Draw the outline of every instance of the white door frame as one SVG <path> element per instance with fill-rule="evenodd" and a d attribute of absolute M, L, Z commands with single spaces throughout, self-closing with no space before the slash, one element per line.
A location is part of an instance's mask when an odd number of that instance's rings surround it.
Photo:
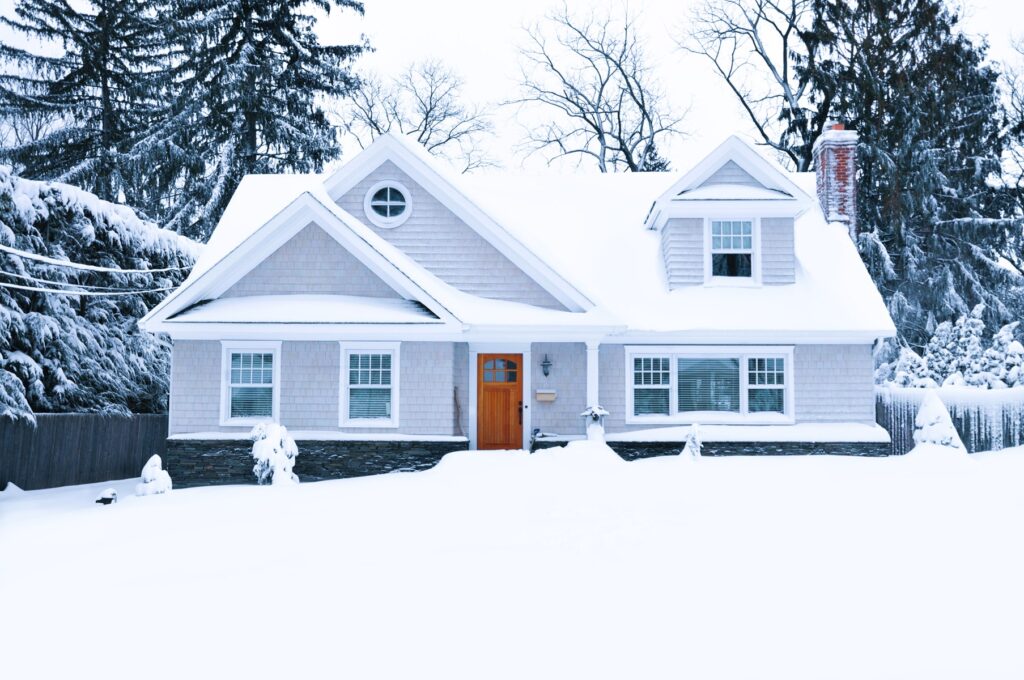
<path fill-rule="evenodd" d="M 522 432 L 522 448 L 529 451 L 532 432 L 532 412 L 530 407 L 532 402 L 532 360 L 530 343 L 469 343 L 469 411 L 468 415 L 469 443 L 470 449 L 475 449 L 477 445 L 478 361 L 479 354 L 522 354 L 523 421 Z"/>

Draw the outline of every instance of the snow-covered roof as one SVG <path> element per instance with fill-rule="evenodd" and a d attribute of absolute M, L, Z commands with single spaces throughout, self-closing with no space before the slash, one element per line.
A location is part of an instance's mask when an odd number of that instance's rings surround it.
<path fill-rule="evenodd" d="M 791 195 L 781 191 L 763 187 L 738 184 L 705 184 L 697 188 L 683 191 L 672 200 L 681 201 L 712 200 L 794 200 Z"/>
<path fill-rule="evenodd" d="M 438 323 L 439 319 L 417 302 L 401 299 L 338 295 L 301 294 L 297 295 L 262 295 L 220 298 L 191 307 L 171 318 L 176 322 L 207 323 L 277 323 L 300 324 L 324 323 L 337 324 L 353 323 L 386 324 Z"/>
<path fill-rule="evenodd" d="M 295 175 L 247 176 L 238 187 L 208 245 L 183 286 L 164 302 L 173 314 L 174 297 L 196 284 L 271 221 L 304 201 L 332 220 L 334 228 L 394 267 L 410 283 L 405 297 L 421 302 L 435 312 L 468 327 L 558 329 L 668 338 L 673 335 L 691 342 L 845 341 L 853 337 L 866 340 L 895 334 L 893 323 L 844 226 L 828 223 L 814 200 L 814 174 L 781 173 L 744 143 L 732 137 L 709 157 L 716 162 L 726 153 L 750 155 L 747 167 L 773 187 L 728 187 L 712 184 L 688 192 L 707 190 L 703 201 L 729 193 L 733 200 L 765 200 L 771 197 L 802 201 L 795 223 L 795 283 L 786 285 L 698 285 L 669 290 L 662 265 L 659 233 L 651 229 L 650 208 L 658 199 L 674 200 L 688 183 L 702 182 L 710 166 L 707 159 L 687 173 L 653 173 L 552 175 L 498 172 L 458 176 L 440 172 L 437 177 L 525 248 L 590 304 L 586 312 L 566 312 L 477 297 L 454 289 L 331 200 L 338 175 Z M 227 306 L 207 305 L 188 311 L 194 321 L 209 313 L 238 312 L 237 302 L 226 302 Z M 417 163 L 441 164 L 416 149 Z M 271 313 L 255 307 L 245 311 L 266 316 Z M 362 308 L 370 318 L 384 310 Z M 391 146 L 404 154 L 407 142 Z"/>

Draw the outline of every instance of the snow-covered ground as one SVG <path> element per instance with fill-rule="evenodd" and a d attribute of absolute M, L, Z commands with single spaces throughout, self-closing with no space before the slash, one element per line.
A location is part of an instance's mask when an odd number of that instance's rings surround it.
<path fill-rule="evenodd" d="M 282 487 L 195 488 L 142 498 L 131 495 L 137 479 L 113 483 L 121 498 L 112 506 L 92 503 L 106 484 L 0 495 L 0 653 L 4 678 L 206 677 L 499 678 L 872 678 L 1024 678 L 1024 448 L 971 456 L 920 453 L 885 460 L 830 457 L 655 459 L 626 463 L 589 442 L 539 454 L 471 452 L 451 455 L 432 471 Z"/>

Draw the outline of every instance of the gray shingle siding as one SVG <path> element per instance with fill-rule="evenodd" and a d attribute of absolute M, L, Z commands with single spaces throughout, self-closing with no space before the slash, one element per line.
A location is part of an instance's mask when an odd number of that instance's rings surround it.
<path fill-rule="evenodd" d="M 721 167 L 706 180 L 700 186 L 718 184 L 734 184 L 759 187 L 764 186 L 744 170 L 734 161 L 730 160 Z"/>
<path fill-rule="evenodd" d="M 663 260 L 669 289 L 692 285 L 704 284 L 704 220 L 700 218 L 669 219 L 661 231 L 661 243 Z"/>
<path fill-rule="evenodd" d="M 795 349 L 795 408 L 798 422 L 855 421 L 869 423 L 875 422 L 875 403 L 873 379 L 874 362 L 871 345 L 798 345 Z"/>
<path fill-rule="evenodd" d="M 761 272 L 762 282 L 767 285 L 795 283 L 794 218 L 762 218 L 761 223 Z"/>
<path fill-rule="evenodd" d="M 875 422 L 872 351 L 870 345 L 797 345 L 794 350 L 794 384 L 795 418 L 797 422 Z M 600 403 L 611 413 L 605 421 L 609 432 L 649 429 L 647 425 L 625 425 L 626 407 L 625 349 L 623 345 L 602 345 L 600 349 Z"/>
<path fill-rule="evenodd" d="M 357 433 L 387 433 L 452 435 L 454 421 L 453 378 L 454 343 L 402 342 L 400 351 L 399 428 L 339 428 L 340 348 L 338 342 L 310 342 L 286 341 L 282 343 L 280 367 L 281 382 L 279 399 L 281 422 L 290 429 L 339 431 Z M 245 432 L 248 427 L 223 427 L 219 425 L 221 385 L 221 342 L 180 340 L 174 342 L 169 434 L 196 432 Z"/>
<path fill-rule="evenodd" d="M 469 375 L 469 348 L 467 343 L 455 343 L 453 349 L 453 363 L 454 387 L 457 406 L 454 416 L 455 434 L 468 437 L 469 429 L 470 380 Z"/>
<path fill-rule="evenodd" d="M 332 294 L 396 298 L 400 296 L 320 227 L 309 224 L 232 286 L 222 297 L 286 294 Z"/>
<path fill-rule="evenodd" d="M 444 281 L 465 292 L 491 299 L 507 300 L 556 309 L 566 309 L 556 299 L 453 213 L 388 160 L 338 200 L 339 205 Z M 412 212 L 407 221 L 398 227 L 387 229 L 378 228 L 365 216 L 363 199 L 373 185 L 383 180 L 393 180 L 405 186 L 411 192 Z"/>
<path fill-rule="evenodd" d="M 531 397 L 532 427 L 547 433 L 563 434 L 583 434 L 583 427 L 580 415 L 586 407 L 586 345 L 582 343 L 533 343 L 531 349 L 532 366 L 531 371 L 532 388 L 534 393 Z M 557 393 L 555 402 L 537 402 L 536 395 L 537 389 L 554 389 Z M 552 364 L 549 377 L 544 377 L 541 364 L 547 354 Z"/>

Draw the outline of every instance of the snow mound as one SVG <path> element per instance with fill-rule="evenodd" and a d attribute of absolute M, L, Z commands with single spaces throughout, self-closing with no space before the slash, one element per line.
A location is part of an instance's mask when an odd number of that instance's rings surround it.
<path fill-rule="evenodd" d="M 154 454 L 143 467 L 141 475 L 141 482 L 135 486 L 135 495 L 142 496 L 166 493 L 172 489 L 172 481 L 168 472 L 162 469 L 162 461 L 159 455 Z"/>
<path fill-rule="evenodd" d="M 2 490 L 0 490 L 0 496 L 6 496 L 8 497 L 16 495 L 24 494 L 25 491 L 12 482 L 7 482 L 6 487 Z"/>
<path fill-rule="evenodd" d="M 251 438 L 254 442 L 252 452 L 255 463 L 253 470 L 259 484 L 271 483 L 275 485 L 298 484 L 300 480 L 293 471 L 294 463 L 298 453 L 297 445 L 285 426 L 271 422 L 256 424 L 251 433 Z"/>
<path fill-rule="evenodd" d="M 914 441 L 916 445 L 915 451 L 923 445 L 932 445 L 959 451 L 966 455 L 966 450 L 956 430 L 945 406 L 935 391 L 929 391 L 923 399 L 915 421 Z"/>

